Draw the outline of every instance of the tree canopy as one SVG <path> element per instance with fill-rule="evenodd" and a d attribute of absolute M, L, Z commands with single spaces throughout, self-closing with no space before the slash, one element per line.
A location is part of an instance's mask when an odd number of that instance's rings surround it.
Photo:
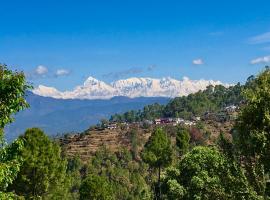
<path fill-rule="evenodd" d="M 216 199 L 225 200 L 232 199 L 236 200 L 243 199 L 259 199 L 254 191 L 249 186 L 248 182 L 241 168 L 236 163 L 229 160 L 216 149 L 208 147 L 195 147 L 191 152 L 187 153 L 176 168 L 168 168 L 163 178 L 163 192 L 168 199 L 183 199 L 187 200 L 200 199 L 208 200 Z"/>
<path fill-rule="evenodd" d="M 265 179 L 266 174 L 269 174 L 270 170 L 270 70 L 266 69 L 255 78 L 254 76 L 249 80 L 248 85 L 245 89 L 243 93 L 245 100 L 245 105 L 242 109 L 237 120 L 235 128 L 236 130 L 235 140 L 238 148 L 239 148 L 242 160 L 245 165 L 247 173 L 247 177 L 249 178 L 257 192 L 263 195 L 267 195 L 265 194 L 266 188 L 266 183 L 267 179 Z"/>
<path fill-rule="evenodd" d="M 24 97 L 27 90 L 28 89 L 32 87 L 28 84 L 26 82 L 25 76 L 23 72 L 12 71 L 8 69 L 6 65 L 0 65 L 0 115 L 0 129 L 5 127 L 4 126 L 9 123 L 12 122 L 13 118 L 12 115 L 25 108 L 29 106 L 28 105 Z"/>
<path fill-rule="evenodd" d="M 146 143 L 145 148 L 142 153 L 142 157 L 145 162 L 148 163 L 151 168 L 158 169 L 158 184 L 155 191 L 156 194 L 155 194 L 158 199 L 161 197 L 160 184 L 160 182 L 161 168 L 166 167 L 172 163 L 172 160 L 173 152 L 170 139 L 166 134 L 163 129 L 159 128 L 153 132 L 153 133 L 149 139 L 150 140 Z"/>
<path fill-rule="evenodd" d="M 13 193 L 5 193 L 7 186 L 13 182 L 20 168 L 22 160 L 19 154 L 20 151 L 23 146 L 23 141 L 19 139 L 8 145 L 4 142 L 3 131 L 4 127 L 13 120 L 12 115 L 25 108 L 29 106 L 28 105 L 24 98 L 25 96 L 26 90 L 31 87 L 26 83 L 25 75 L 21 72 L 13 71 L 8 69 L 6 65 L 0 64 L 0 192 L 0 198 L 2 199 L 15 198 Z"/>
<path fill-rule="evenodd" d="M 49 139 L 47 135 L 46 136 L 44 132 L 37 128 L 32 128 L 27 130 L 23 136 L 20 137 L 24 140 L 24 145 L 21 151 L 20 155 L 23 160 L 20 170 L 15 180 L 12 185 L 10 185 L 9 189 L 19 195 L 24 196 L 28 198 L 36 198 L 40 197 L 45 198 L 48 192 L 55 195 L 58 189 L 64 186 L 65 178 L 66 166 L 66 161 L 61 158 L 61 150 L 59 146 Z"/>

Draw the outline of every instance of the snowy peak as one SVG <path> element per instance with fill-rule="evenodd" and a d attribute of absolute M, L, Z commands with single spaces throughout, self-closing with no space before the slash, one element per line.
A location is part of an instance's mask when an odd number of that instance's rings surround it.
<path fill-rule="evenodd" d="M 84 83 L 84 86 L 88 87 L 87 86 L 99 85 L 106 84 L 103 82 L 98 80 L 91 76 L 89 76 Z"/>
<path fill-rule="evenodd" d="M 36 88 L 34 88 L 32 92 L 35 94 L 39 94 L 37 95 L 48 97 L 61 98 L 62 96 L 61 97 L 61 92 L 56 89 L 52 87 L 42 86 L 44 85 L 40 85 Z"/>
<path fill-rule="evenodd" d="M 34 89 L 33 92 L 38 95 L 43 96 L 66 99 L 107 99 L 111 98 L 115 96 L 124 96 L 132 98 L 139 97 L 171 97 L 184 96 L 189 94 L 194 93 L 200 90 L 204 90 L 209 85 L 220 85 L 229 86 L 228 84 L 224 84 L 220 81 L 206 80 L 191 80 L 187 77 L 183 77 L 183 80 L 177 80 L 170 77 L 163 78 L 159 79 L 149 78 L 139 78 L 135 77 L 126 79 L 118 80 L 109 84 L 98 80 L 90 76 L 86 80 L 83 84 L 76 87 L 71 91 L 60 92 L 55 88 L 41 85 Z"/>

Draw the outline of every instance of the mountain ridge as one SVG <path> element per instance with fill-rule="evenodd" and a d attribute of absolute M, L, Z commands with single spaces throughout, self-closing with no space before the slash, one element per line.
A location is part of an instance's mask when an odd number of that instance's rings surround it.
<path fill-rule="evenodd" d="M 73 90 L 67 91 L 60 91 L 53 87 L 49 87 L 42 85 L 40 85 L 33 90 L 33 94 L 34 93 L 41 96 L 57 98 L 58 99 L 109 99 L 115 96 L 124 96 L 132 98 L 141 97 L 163 97 L 172 98 L 181 96 L 185 96 L 198 91 L 206 89 L 207 86 L 212 85 L 223 85 L 227 87 L 231 84 L 225 84 L 220 81 L 208 80 L 201 79 L 199 80 L 191 80 L 187 77 L 185 77 L 181 80 L 174 79 L 170 77 L 163 78 L 159 79 L 157 78 L 141 77 L 133 77 L 126 79 L 121 79 L 110 83 L 106 83 L 95 78 L 91 76 L 89 76 L 82 85 L 76 86 Z"/>
<path fill-rule="evenodd" d="M 30 104 L 30 108 L 24 110 L 15 115 L 15 121 L 6 127 L 5 131 L 8 142 L 16 138 L 25 131 L 25 129 L 33 127 L 40 127 L 47 133 L 50 135 L 62 134 L 68 132 L 80 132 L 89 128 L 89 126 L 96 124 L 103 118 L 107 118 L 116 113 L 122 113 L 132 109 L 140 109 L 147 105 L 155 103 L 165 104 L 171 99 L 167 98 L 152 97 L 130 98 L 121 96 L 108 99 L 97 100 L 97 99 L 92 100 L 84 99 L 57 99 L 50 97 L 46 97 L 40 96 L 28 91 L 26 97 L 27 102 Z"/>

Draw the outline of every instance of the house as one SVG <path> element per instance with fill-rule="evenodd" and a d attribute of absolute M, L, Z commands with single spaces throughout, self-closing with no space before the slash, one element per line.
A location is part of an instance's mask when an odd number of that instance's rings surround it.
<path fill-rule="evenodd" d="M 161 124 L 161 119 L 155 119 L 154 122 L 156 125 L 159 124 Z"/>
<path fill-rule="evenodd" d="M 186 120 L 185 122 L 184 120 L 184 125 L 188 126 L 192 126 L 196 124 L 195 122 L 190 121 Z"/>
<path fill-rule="evenodd" d="M 233 105 L 225 107 L 225 109 L 223 109 L 229 113 L 233 113 L 234 112 L 239 108 L 237 106 Z"/>
<path fill-rule="evenodd" d="M 113 123 L 114 124 L 110 124 L 106 127 L 111 130 L 113 129 L 116 129 L 117 128 L 117 124 Z"/>
<path fill-rule="evenodd" d="M 172 123 L 173 119 L 172 121 L 172 118 L 161 118 L 161 124 L 167 124 Z"/>
<path fill-rule="evenodd" d="M 143 123 L 148 125 L 152 125 L 154 123 L 150 120 L 144 120 Z"/>
<path fill-rule="evenodd" d="M 173 119 L 171 118 L 158 118 L 160 119 L 155 119 L 154 122 L 156 124 L 168 124 L 173 122 Z"/>

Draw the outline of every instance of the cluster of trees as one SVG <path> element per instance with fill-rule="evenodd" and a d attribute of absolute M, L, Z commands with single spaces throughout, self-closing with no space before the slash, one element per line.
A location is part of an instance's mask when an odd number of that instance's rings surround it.
<path fill-rule="evenodd" d="M 239 84 L 233 86 L 227 87 L 221 85 L 213 86 L 207 86 L 206 90 L 191 94 L 187 96 L 179 97 L 173 99 L 166 105 L 154 104 L 146 106 L 141 110 L 136 111 L 132 110 L 121 114 L 116 114 L 112 116 L 110 120 L 116 122 L 134 122 L 148 120 L 152 120 L 157 118 L 166 117 L 180 117 L 186 119 L 190 119 L 194 116 L 201 116 L 207 112 L 218 112 L 227 106 L 232 105 L 238 105 L 242 102 L 243 98 L 241 91 L 246 87 Z"/>
<path fill-rule="evenodd" d="M 220 134 L 219 140 L 210 146 L 200 143 L 192 143 L 193 137 L 190 131 L 181 126 L 171 130 L 167 130 L 159 128 L 155 129 L 142 150 L 137 147 L 139 142 L 135 131 L 131 135 L 132 145 L 130 150 L 124 149 L 115 152 L 111 151 L 104 146 L 86 163 L 80 162 L 79 155 L 74 158 L 66 158 L 57 142 L 51 139 L 41 130 L 37 128 L 28 129 L 24 134 L 11 144 L 4 143 L 3 128 L 12 121 L 12 115 L 22 109 L 26 108 L 27 104 L 24 99 L 25 91 L 30 87 L 26 82 L 23 73 L 9 71 L 5 66 L 0 66 L 0 115 L 1 134 L 0 159 L 0 199 L 79 199 L 83 200 L 92 199 L 100 200 L 117 199 L 183 199 L 187 200 L 212 199 L 253 200 L 270 199 L 270 114 L 270 70 L 267 69 L 257 76 L 249 80 L 247 85 L 244 89 L 239 85 L 232 88 L 208 88 L 206 92 L 199 92 L 197 97 L 203 101 L 205 100 L 204 95 L 208 92 L 217 102 L 209 106 L 199 102 L 197 103 L 203 107 L 218 109 L 217 105 L 222 106 L 238 102 L 243 98 L 245 102 L 236 121 L 232 135 L 232 140 L 227 139 L 224 135 Z M 179 110 L 171 113 L 179 113 L 181 104 L 170 109 Z M 181 102 L 188 101 L 182 99 L 193 98 L 192 94 L 188 97 L 182 98 Z M 241 99 L 237 94 L 243 89 Z M 227 96 L 229 89 L 232 97 Z M 170 135 L 174 134 L 174 140 Z M 197 107 L 193 106 L 191 110 Z"/>

